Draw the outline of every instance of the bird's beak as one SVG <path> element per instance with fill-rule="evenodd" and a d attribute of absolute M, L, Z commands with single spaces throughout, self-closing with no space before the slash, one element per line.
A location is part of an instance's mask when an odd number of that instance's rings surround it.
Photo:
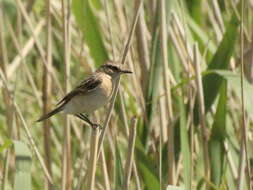
<path fill-rule="evenodd" d="M 121 70 L 121 74 L 131 74 L 132 72 L 133 71 L 125 70 Z"/>

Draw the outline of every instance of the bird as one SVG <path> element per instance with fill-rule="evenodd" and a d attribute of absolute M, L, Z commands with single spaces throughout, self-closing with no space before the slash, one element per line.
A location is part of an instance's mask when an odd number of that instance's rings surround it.
<path fill-rule="evenodd" d="M 107 104 L 110 100 L 117 80 L 122 74 L 128 74 L 132 73 L 131 71 L 122 69 L 114 62 L 108 61 L 98 68 L 91 76 L 84 80 L 76 87 L 68 93 L 56 104 L 56 108 L 42 116 L 36 122 L 40 122 L 47 119 L 60 112 L 73 115 L 86 122 L 93 128 L 101 127 L 100 125 L 92 122 L 88 117 L 88 115 Z"/>

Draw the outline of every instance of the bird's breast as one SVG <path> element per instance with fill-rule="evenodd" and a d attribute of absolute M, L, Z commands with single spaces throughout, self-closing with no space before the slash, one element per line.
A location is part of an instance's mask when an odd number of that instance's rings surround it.
<path fill-rule="evenodd" d="M 110 100 L 112 93 L 113 89 L 113 85 L 111 80 L 110 79 L 110 78 L 103 77 L 103 80 L 101 84 L 93 90 L 84 95 L 78 95 L 74 97 L 73 97 L 71 101 L 66 104 L 64 111 L 65 113 L 70 114 L 86 113 L 88 114 L 93 112 L 97 109 L 103 106 Z"/>
<path fill-rule="evenodd" d="M 97 94 L 102 94 L 100 95 L 107 97 L 105 98 L 110 98 L 112 94 L 113 88 L 113 83 L 111 79 L 112 78 L 107 77 L 103 77 L 103 80 L 101 84 L 98 88 L 99 93 Z"/>

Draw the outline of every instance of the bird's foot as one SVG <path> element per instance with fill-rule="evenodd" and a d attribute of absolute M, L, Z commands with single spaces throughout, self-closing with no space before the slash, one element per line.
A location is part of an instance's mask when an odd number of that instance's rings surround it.
<path fill-rule="evenodd" d="M 91 127 L 94 129 L 95 129 L 99 128 L 97 129 L 102 130 L 102 126 L 99 124 L 94 123 L 90 125 L 92 126 Z"/>

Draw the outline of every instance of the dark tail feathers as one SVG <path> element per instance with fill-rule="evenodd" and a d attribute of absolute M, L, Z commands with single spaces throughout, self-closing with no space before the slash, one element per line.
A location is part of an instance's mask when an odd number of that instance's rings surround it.
<path fill-rule="evenodd" d="M 59 112 L 63 110 L 63 106 L 60 106 L 56 108 L 50 112 L 46 114 L 41 116 L 36 122 L 40 122 L 44 120 L 49 118 Z"/>

